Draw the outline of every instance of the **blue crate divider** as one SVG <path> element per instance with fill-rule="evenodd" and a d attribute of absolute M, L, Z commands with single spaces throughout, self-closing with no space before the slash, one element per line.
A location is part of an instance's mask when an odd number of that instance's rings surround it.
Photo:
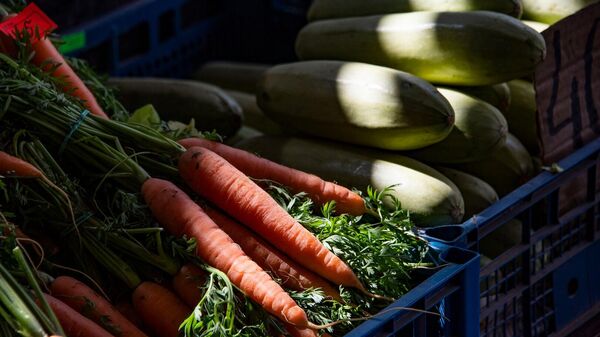
<path fill-rule="evenodd" d="M 486 248 L 480 245 L 482 240 L 514 219 L 519 219 L 523 225 L 518 242 L 497 256 L 493 256 L 490 263 L 482 267 L 480 274 L 481 336 L 566 336 L 576 328 L 583 314 L 587 317 L 600 312 L 599 269 L 594 267 L 600 256 L 600 192 L 598 175 L 600 171 L 600 139 L 596 139 L 558 163 L 561 172 L 543 172 L 490 207 L 462 224 L 419 230 L 429 240 L 484 253 Z M 573 187 L 575 181 L 582 185 L 583 199 L 578 201 L 577 205 L 567 210 L 561 208 L 561 204 L 569 202 L 561 192 Z"/>
<path fill-rule="evenodd" d="M 477 289 L 479 270 L 479 255 L 475 253 L 455 247 L 450 247 L 437 243 L 432 243 L 433 248 L 440 251 L 439 258 L 442 267 L 409 292 L 382 311 L 382 314 L 370 319 L 345 335 L 345 337 L 379 337 L 408 336 L 412 337 L 449 336 L 474 337 L 479 335 L 479 298 Z M 444 313 L 445 319 L 431 313 L 436 312 Z"/>
<path fill-rule="evenodd" d="M 115 11 L 59 32 L 65 36 L 83 34 L 86 43 L 68 54 L 86 59 L 99 71 L 116 76 L 136 76 L 189 77 L 200 64 L 214 59 L 262 63 L 282 63 L 296 60 L 294 45 L 296 34 L 306 23 L 305 12 L 309 5 L 309 1 L 279 0 L 129 0 L 129 4 L 120 7 Z"/>
<path fill-rule="evenodd" d="M 588 267 L 588 275 L 589 281 L 588 281 L 591 286 L 592 295 L 591 297 L 592 303 L 600 303 L 600 287 L 597 285 L 600 285 L 600 268 Z M 589 261 L 597 261 L 600 257 L 600 243 L 595 243 L 593 247 L 588 251 L 588 257 L 587 257 Z"/>
<path fill-rule="evenodd" d="M 72 28 L 61 34 L 83 34 L 85 42 L 83 46 L 69 54 L 89 60 L 98 70 L 118 76 L 143 76 L 188 77 L 200 63 L 226 53 L 227 44 L 222 37 L 226 29 L 226 1 L 202 0 L 138 0 L 115 11 Z"/>

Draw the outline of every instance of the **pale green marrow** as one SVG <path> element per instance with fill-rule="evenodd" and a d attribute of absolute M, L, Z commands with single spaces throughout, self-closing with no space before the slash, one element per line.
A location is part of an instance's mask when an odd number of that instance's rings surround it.
<path fill-rule="evenodd" d="M 568 16 L 573 14 L 587 6 L 598 1 L 599 0 L 523 0 L 523 18 L 526 19 L 542 22 L 550 25 Z"/>
<path fill-rule="evenodd" d="M 549 25 L 547 23 L 537 22 L 539 21 L 526 20 L 522 20 L 522 22 L 531 28 L 535 30 L 540 33 L 544 31 L 549 28 Z"/>
<path fill-rule="evenodd" d="M 499 197 L 495 190 L 486 182 L 470 174 L 457 170 L 445 167 L 438 167 L 436 169 L 451 180 L 459 189 L 463 197 L 465 208 L 465 213 L 464 218 L 467 219 L 479 213 L 498 201 Z"/>
<path fill-rule="evenodd" d="M 466 163 L 483 159 L 505 144 L 507 132 L 507 122 L 500 111 L 488 103 L 454 90 L 439 88 L 440 92 L 447 98 L 455 112 L 455 125 L 449 136 L 440 142 L 424 148 L 407 152 L 408 155 L 424 162 L 437 164 Z"/>
<path fill-rule="evenodd" d="M 511 103 L 506 111 L 502 111 L 508 123 L 509 131 L 518 138 L 529 152 L 533 155 L 539 154 L 539 150 L 537 124 L 537 107 L 534 87 L 532 83 L 524 80 L 513 80 L 508 83 L 511 93 Z"/>
<path fill-rule="evenodd" d="M 240 106 L 243 112 L 244 118 L 244 125 L 257 130 L 268 135 L 280 135 L 285 133 L 282 126 L 266 116 L 257 104 L 255 95 L 243 92 L 230 90 L 226 90 L 226 93 L 236 101 Z"/>
<path fill-rule="evenodd" d="M 482 10 L 493 11 L 513 16 L 519 18 L 522 14 L 523 9 L 521 0 L 479 0 L 475 1 L 471 0 L 313 0 L 307 16 L 309 21 L 314 21 L 327 19 L 362 16 L 388 14 L 405 12 L 428 11 L 465 11 Z"/>
<path fill-rule="evenodd" d="M 452 85 L 477 86 L 495 84 L 532 74 L 537 64 L 544 59 L 546 51 L 545 41 L 540 34 L 517 19 L 503 14 L 485 11 L 473 11 L 469 12 L 418 12 L 326 20 L 313 22 L 305 26 L 298 35 L 296 42 L 296 53 L 302 60 L 324 59 L 363 62 L 385 66 L 408 72 L 433 83 Z"/>
<path fill-rule="evenodd" d="M 256 90 L 256 85 L 264 72 L 271 66 L 264 64 L 221 61 L 214 61 L 203 64 L 192 76 L 192 78 L 203 82 L 211 83 L 224 89 L 239 91 L 254 94 Z"/>
<path fill-rule="evenodd" d="M 189 122 L 192 117 L 195 121 L 195 126 L 202 131 L 216 131 L 222 136 L 226 138 L 231 136 L 237 132 L 241 126 L 243 117 L 241 107 L 221 89 L 213 85 L 189 80 L 154 78 L 141 78 L 125 77 L 123 78 L 111 78 L 108 83 L 118 89 L 117 95 L 120 101 L 128 110 L 132 111 L 147 104 L 152 104 L 163 120 L 175 120 L 185 123 Z"/>
<path fill-rule="evenodd" d="M 500 83 L 498 84 L 485 86 L 467 87 L 452 87 L 452 89 L 462 92 L 468 95 L 473 96 L 486 102 L 492 105 L 502 112 L 506 111 L 510 104 L 511 96 L 510 89 L 507 83 Z"/>
<path fill-rule="evenodd" d="M 431 84 L 410 74 L 388 68 L 362 63 L 331 61 L 309 61 L 278 65 L 268 70 L 259 83 L 257 97 L 258 105 L 268 117 L 289 129 L 320 137 L 351 143 L 393 150 L 404 150 L 420 148 L 441 141 L 450 133 L 454 120 L 454 112 L 447 100 Z"/>
<path fill-rule="evenodd" d="M 533 176 L 534 172 L 533 162 L 529 154 L 525 148 L 517 138 L 510 133 L 507 138 L 504 146 L 490 154 L 489 157 L 479 161 L 456 165 L 452 167 L 474 175 L 485 181 L 492 186 L 501 197 L 511 192 L 520 186 Z"/>

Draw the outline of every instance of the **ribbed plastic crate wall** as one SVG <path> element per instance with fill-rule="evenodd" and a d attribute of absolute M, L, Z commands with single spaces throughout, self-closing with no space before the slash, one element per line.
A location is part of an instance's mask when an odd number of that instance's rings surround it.
<path fill-rule="evenodd" d="M 84 22 L 61 33 L 66 34 L 82 34 L 85 42 L 81 47 L 69 54 L 86 59 L 101 72 L 106 72 L 119 76 L 144 76 L 187 77 L 201 63 L 227 53 L 228 44 L 224 37 L 226 29 L 226 1 L 210 0 L 137 0 L 99 17 Z"/>
<path fill-rule="evenodd" d="M 491 207 L 461 225 L 428 229 L 423 232 L 434 240 L 484 253 L 490 252 L 490 235 L 496 235 L 492 241 L 496 244 L 507 238 L 494 232 L 515 226 L 514 219 L 521 221 L 522 226 L 513 243 L 497 249 L 497 256 L 490 256 L 491 262 L 483 266 L 480 273 L 481 337 L 530 336 L 534 337 L 551 336 L 566 336 L 579 324 L 600 311 L 600 268 L 596 267 L 600 258 L 600 200 L 599 177 L 600 139 L 589 144 L 557 164 L 563 172 L 544 172 L 502 199 Z M 583 195 L 584 199 L 569 200 L 576 195 Z M 561 193 L 566 189 L 580 193 Z"/>
<path fill-rule="evenodd" d="M 479 315 L 478 296 L 477 286 L 479 270 L 479 256 L 472 252 L 458 248 L 444 246 L 439 256 L 440 267 L 435 270 L 425 271 L 429 276 L 417 286 L 387 308 L 382 310 L 382 314 L 365 322 L 344 336 L 347 337 L 389 337 L 396 336 L 419 337 L 449 337 L 453 336 L 470 337 L 478 336 L 477 324 Z"/>
<path fill-rule="evenodd" d="M 56 22 L 61 29 L 69 29 L 83 22 L 92 21 L 99 17 L 118 10 L 137 0 L 105 0 L 101 1 L 79 0 L 63 0 L 59 1 L 53 0 L 35 0 L 35 3 L 50 17 Z"/>
<path fill-rule="evenodd" d="M 200 64 L 215 59 L 267 63 L 279 63 L 295 61 L 294 41 L 298 32 L 306 23 L 305 13 L 311 1 L 300 0 L 127 0 L 113 11 L 94 16 L 89 10 L 96 1 L 91 1 L 85 6 L 81 6 L 82 18 L 74 19 L 70 16 L 60 33 L 66 35 L 84 35 L 85 43 L 67 54 L 87 59 L 97 70 L 117 76 L 138 76 L 189 77 Z M 91 14 L 93 19 L 85 20 Z"/>

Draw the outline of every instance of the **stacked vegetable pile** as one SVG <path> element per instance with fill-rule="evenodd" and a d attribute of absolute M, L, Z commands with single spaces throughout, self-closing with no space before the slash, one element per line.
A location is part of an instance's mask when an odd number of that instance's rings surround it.
<path fill-rule="evenodd" d="M 411 218 L 388 189 L 355 191 L 220 143 L 220 135 L 233 134 L 241 122 L 240 106 L 217 87 L 192 83 L 189 90 L 198 90 L 197 100 L 184 98 L 171 106 L 145 105 L 130 114 L 98 75 L 81 60 L 63 58 L 49 38 L 25 29 L 3 37 L 0 68 L 0 222 L 3 232 L 0 242 L 0 330 L 3 336 L 281 336 L 341 335 L 383 309 L 420 281 L 413 277 L 437 265 L 436 254 L 414 233 Z M 0 2 L 3 12 L 20 12 L 26 3 L 8 0 Z M 191 120 L 188 110 L 177 116 L 178 106 L 192 104 L 199 117 Z M 156 111 L 165 110 L 172 121 L 163 121 Z M 162 97 L 158 95 L 141 97 L 143 104 Z"/>
<path fill-rule="evenodd" d="M 475 215 L 528 180 L 536 171 L 533 158 L 539 153 L 537 132 L 535 93 L 531 79 L 536 65 L 544 59 L 546 51 L 544 39 L 539 32 L 558 19 L 569 15 L 593 1 L 564 5 L 563 1 L 541 0 L 496 0 L 492 1 L 314 0 L 308 14 L 309 23 L 297 35 L 296 52 L 301 61 L 269 67 L 250 64 L 213 63 L 205 65 L 194 75 L 196 79 L 213 83 L 227 89 L 243 108 L 245 117 L 244 126 L 232 144 L 282 164 L 313 173 L 346 186 L 362 189 L 369 185 L 379 189 L 392 185 L 392 193 L 420 227 L 457 224 Z M 509 246 L 520 241 L 520 224 L 516 221 L 507 232 L 493 234 L 490 240 Z M 482 247 L 482 253 L 495 257 L 499 249 Z"/>

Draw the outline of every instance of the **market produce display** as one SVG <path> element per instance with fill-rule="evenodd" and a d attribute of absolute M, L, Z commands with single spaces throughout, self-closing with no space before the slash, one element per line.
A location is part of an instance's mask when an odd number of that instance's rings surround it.
<path fill-rule="evenodd" d="M 458 224 L 478 214 L 536 174 L 532 157 L 538 154 L 535 91 L 530 78 L 547 51 L 539 30 L 584 6 L 562 8 L 546 0 L 448 1 L 363 1 L 315 0 L 307 15 L 309 22 L 298 34 L 295 44 L 298 61 L 274 65 L 222 62 L 208 62 L 187 79 L 105 77 L 97 73 L 82 59 L 65 57 L 58 51 L 59 35 L 15 29 L 15 35 L 0 35 L 0 336 L 63 337 L 330 336 L 343 336 L 418 285 L 441 264 L 437 250 L 419 235 L 420 229 Z M 498 255 L 521 240 L 522 224 L 513 219 L 481 242 L 482 261 Z M 4 21 L 12 19 L 28 5 L 24 0 L 0 0 Z M 444 307 L 423 313 L 445 321 Z"/>
<path fill-rule="evenodd" d="M 30 41 L 25 40 L 15 56 L 0 53 L 1 98 L 5 108 L 2 118 L 2 225 L 7 237 L 0 241 L 6 252 L 20 248 L 17 233 L 31 233 L 31 239 L 41 263 L 28 283 L 15 282 L 8 287 L 24 299 L 23 310 L 1 321 L 0 327 L 10 335 L 23 331 L 26 336 L 76 336 L 82 333 L 92 336 L 175 336 L 180 335 L 230 336 L 242 331 L 244 336 L 264 336 L 282 333 L 313 335 L 331 333 L 338 336 L 380 310 L 414 286 L 411 269 L 434 266 L 435 260 L 426 257 L 428 244 L 414 234 L 408 213 L 398 207 L 384 207 L 383 199 L 391 198 L 386 191 L 353 191 L 320 178 L 254 157 L 248 153 L 205 140 L 222 137 L 232 125 L 219 126 L 212 133 L 197 131 L 190 115 L 171 115 L 180 119 L 179 124 L 162 121 L 155 107 L 147 104 L 129 114 L 127 100 L 120 101 L 84 63 L 75 59 L 69 63 L 96 96 L 111 113 L 110 119 L 88 113 L 80 99 L 62 93 L 61 81 L 21 56 L 31 53 Z M 17 267 L 9 262 L 7 275 L 19 275 L 33 267 L 26 262 Z M 187 150 L 175 140 L 197 136 L 199 143 Z M 134 309 L 138 318 L 115 311 L 110 302 Z M 194 116 L 200 122 L 210 123 L 212 110 Z M 245 244 L 239 234 L 240 226 L 255 239 Z M 181 275 L 199 275 L 197 282 L 181 281 Z M 212 94 L 234 103 L 225 93 L 213 88 Z M 52 256 L 47 256 L 43 244 L 58 247 Z M 239 170 L 208 147 L 219 152 L 248 173 Z M 187 85 L 191 83 L 160 81 L 160 85 Z M 40 312 L 34 301 L 44 302 L 47 310 Z M 257 185 L 247 174 L 254 175 L 265 182 Z M 131 90 L 144 91 L 143 80 Z M 115 81 L 126 95 L 125 81 Z M 159 93 L 155 92 L 156 105 L 162 108 Z M 234 154 L 218 151 L 219 147 L 232 150 Z M 10 306 L 9 298 L 2 299 L 3 306 Z M 27 288 L 38 288 L 38 293 L 28 293 Z M 239 228 L 230 236 L 232 223 Z M 36 315 L 28 315 L 25 310 L 37 310 Z M 57 281 L 44 281 L 52 274 Z M 263 163 L 257 172 L 256 161 Z M 190 95 L 189 104 L 197 104 Z M 364 252 L 355 254 L 360 245 Z M 50 294 L 41 295 L 46 287 Z"/>

